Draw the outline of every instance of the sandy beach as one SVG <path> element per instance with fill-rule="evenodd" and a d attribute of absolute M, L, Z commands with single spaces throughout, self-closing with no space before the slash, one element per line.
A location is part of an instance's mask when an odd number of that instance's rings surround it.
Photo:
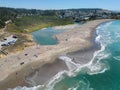
<path fill-rule="evenodd" d="M 80 63 L 81 65 L 89 62 L 91 57 L 92 57 L 93 53 L 96 49 L 97 48 L 94 48 L 91 38 L 93 37 L 93 33 L 96 27 L 100 24 L 104 22 L 111 21 L 110 19 L 105 19 L 101 20 L 98 20 L 90 21 L 80 26 L 74 26 L 70 25 L 63 27 L 65 26 L 59 26 L 54 28 L 59 29 L 67 29 L 67 31 L 63 33 L 56 35 L 57 40 L 58 38 L 59 44 L 55 45 L 46 45 L 48 46 L 40 45 L 36 45 L 29 47 L 22 51 L 13 55 L 8 55 L 7 57 L 3 58 L 0 59 L 0 90 L 7 90 L 7 88 L 13 88 L 17 86 L 23 86 L 27 85 L 28 86 L 32 84 L 30 82 L 29 85 L 25 82 L 25 77 L 30 78 L 37 79 L 38 78 L 37 76 L 34 78 L 34 73 L 37 69 L 37 74 L 41 73 L 43 74 L 38 76 L 40 77 L 41 75 L 41 79 L 37 81 L 37 84 L 41 84 L 46 82 L 46 80 L 47 80 L 53 76 L 58 72 L 62 70 L 67 69 L 66 64 L 65 66 L 64 62 L 60 61 L 57 58 L 62 55 L 66 55 L 70 57 L 70 58 L 74 58 L 74 60 L 76 63 Z M 51 73 L 50 76 L 47 76 L 47 69 Z M 87 55 L 87 58 L 85 58 L 85 55 Z M 43 79 L 47 77 L 49 78 L 45 79 Z M 90 53 L 86 53 L 86 51 L 88 52 Z M 62 65 L 62 69 L 61 67 Z M 78 57 L 79 56 L 81 57 Z M 49 70 L 48 69 L 49 67 Z M 53 69 L 54 68 L 56 69 Z"/>

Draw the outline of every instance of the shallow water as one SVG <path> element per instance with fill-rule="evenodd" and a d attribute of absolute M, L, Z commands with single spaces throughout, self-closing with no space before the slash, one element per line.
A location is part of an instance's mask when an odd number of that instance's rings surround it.
<path fill-rule="evenodd" d="M 120 90 L 120 21 L 118 20 L 115 21 L 113 21 L 101 24 L 101 25 L 96 28 L 97 37 L 96 38 L 96 43 L 98 43 L 101 45 L 101 49 L 95 52 L 93 57 L 89 63 L 83 66 L 82 66 L 78 64 L 74 64 L 75 69 L 73 69 L 69 71 L 64 71 L 58 74 L 47 83 L 43 86 L 37 86 L 29 88 L 25 87 L 24 88 L 22 87 L 19 89 L 17 88 L 13 90 Z M 69 58 L 63 58 L 64 57 L 60 58 L 63 59 L 69 66 L 73 64 Z M 71 67 L 73 67 L 72 65 Z"/>
<path fill-rule="evenodd" d="M 58 43 L 58 40 L 53 36 L 55 35 L 63 32 L 66 30 L 56 30 L 50 27 L 48 28 L 44 28 L 46 29 L 36 31 L 31 33 L 31 35 L 32 35 L 34 40 L 35 40 L 36 43 L 43 45 L 53 45 Z"/>

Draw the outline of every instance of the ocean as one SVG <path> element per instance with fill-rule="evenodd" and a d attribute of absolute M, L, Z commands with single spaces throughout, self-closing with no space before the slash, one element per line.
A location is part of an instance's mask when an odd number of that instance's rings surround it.
<path fill-rule="evenodd" d="M 90 62 L 82 66 L 79 64 L 72 62 L 70 58 L 65 56 L 61 56 L 60 58 L 64 61 L 65 61 L 68 67 L 69 67 L 69 71 L 64 71 L 60 72 L 52 78 L 51 79 L 51 80 L 44 85 L 40 85 L 31 87 L 17 87 L 11 90 L 120 90 L 120 21 L 118 20 L 114 20 L 116 21 L 112 21 L 100 24 L 96 29 L 96 33 L 97 35 L 95 39 L 95 42 L 99 44 L 101 46 L 100 50 L 95 51 L 93 57 Z"/>

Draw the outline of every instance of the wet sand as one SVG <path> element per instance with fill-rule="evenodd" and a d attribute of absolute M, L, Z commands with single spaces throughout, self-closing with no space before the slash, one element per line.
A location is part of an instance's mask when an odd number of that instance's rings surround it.
<path fill-rule="evenodd" d="M 40 69 L 35 70 L 35 72 L 34 72 L 28 76 L 26 77 L 26 81 L 30 86 L 37 85 L 42 85 L 46 83 L 46 82 L 50 80 L 50 78 L 51 78 L 59 72 L 64 70 L 68 70 L 67 66 L 66 66 L 65 62 L 61 61 L 63 60 L 56 59 L 53 63 L 48 63 L 39 68 Z"/>
<path fill-rule="evenodd" d="M 33 71 L 34 73 L 37 69 L 38 74 L 40 73 L 37 78 L 32 78 L 36 80 L 37 79 L 40 77 L 40 81 L 39 79 L 35 84 L 44 83 L 49 80 L 52 76 L 58 72 L 64 69 L 66 69 L 66 67 L 64 63 L 60 61 L 55 62 L 57 57 L 58 58 L 61 55 L 68 55 L 78 59 L 75 59 L 80 61 L 75 61 L 76 63 L 79 62 L 80 64 L 84 64 L 91 60 L 85 57 L 84 58 L 85 54 L 90 58 L 92 57 L 93 53 L 95 50 L 94 48 L 89 49 L 92 45 L 90 38 L 91 38 L 92 34 L 98 24 L 108 21 L 112 21 L 108 19 L 103 19 L 105 20 L 97 20 L 88 22 L 78 27 L 78 26 L 74 28 L 70 29 L 64 33 L 56 35 L 56 37 L 59 41 L 59 44 L 50 46 L 37 45 L 27 48 L 23 51 L 15 54 L 13 55 L 8 55 L 7 57 L 0 59 L 0 77 L 3 77 L 1 78 L 0 79 L 0 89 L 5 90 L 8 88 L 13 88 L 17 86 L 22 86 L 26 85 L 25 78 L 27 76 L 29 76 L 29 78 L 35 77 Z M 82 56 L 78 58 L 78 56 Z M 29 84 L 31 84 L 30 82 Z M 72 53 L 73 52 L 75 53 Z M 88 52 L 90 53 L 87 53 Z M 79 55 L 80 54 L 82 55 Z M 52 64 L 49 64 L 50 63 Z M 48 72 L 49 71 L 51 72 Z M 47 76 L 48 75 L 50 76 Z M 46 78 L 48 79 L 45 79 Z"/>

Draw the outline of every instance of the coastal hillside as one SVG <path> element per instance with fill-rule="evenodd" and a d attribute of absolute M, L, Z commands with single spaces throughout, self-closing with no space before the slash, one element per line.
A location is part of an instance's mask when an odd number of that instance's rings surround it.
<path fill-rule="evenodd" d="M 42 28 L 51 26 L 62 25 L 71 24 L 71 23 L 83 21 L 88 20 L 100 19 L 113 18 L 119 18 L 119 16 L 120 14 L 115 12 L 110 11 L 110 10 L 100 9 L 94 8 L 96 9 L 71 9 L 55 10 L 46 10 L 30 9 L 26 9 L 12 8 L 0 7 L 0 28 L 3 28 L 6 24 L 7 23 L 11 22 L 9 26 L 9 30 L 7 31 L 20 32 L 29 32 Z M 23 23 L 24 21 L 24 25 Z"/>

